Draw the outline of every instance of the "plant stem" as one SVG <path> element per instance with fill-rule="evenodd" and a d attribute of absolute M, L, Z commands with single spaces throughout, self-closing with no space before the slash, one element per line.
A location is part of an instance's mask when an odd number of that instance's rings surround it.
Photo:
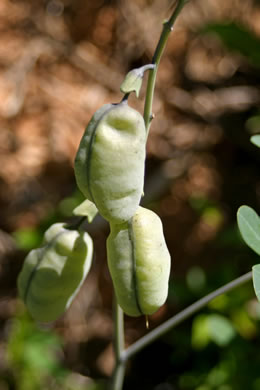
<path fill-rule="evenodd" d="M 144 113 L 144 119 L 147 132 L 148 133 L 152 116 L 152 105 L 157 69 L 170 32 L 172 31 L 173 25 L 177 17 L 188 0 L 178 0 L 176 7 L 168 21 L 164 23 L 164 26 L 156 49 L 153 58 L 152 65 L 156 65 L 153 67 L 150 65 L 145 66 L 144 70 L 151 68 L 149 75 L 146 94 Z M 125 353 L 130 349 L 124 350 L 124 331 L 123 312 L 114 298 L 114 312 L 115 334 L 114 346 L 116 363 L 115 361 L 115 367 L 109 389 L 112 390 L 122 390 L 126 366 L 127 361 L 131 355 Z M 123 99 L 123 100 L 128 98 L 128 94 L 126 94 Z M 138 350 L 142 348 L 141 345 Z"/>
<path fill-rule="evenodd" d="M 124 348 L 124 315 L 123 311 L 120 306 L 119 306 L 115 296 L 114 301 L 114 313 L 115 329 L 116 333 L 114 342 L 115 356 L 117 360 L 120 357 L 121 353 Z"/>
<path fill-rule="evenodd" d="M 111 384 L 109 388 L 109 390 L 122 390 L 123 388 L 124 377 L 125 375 L 126 361 L 124 360 L 120 360 L 116 365 L 113 374 Z"/>
<path fill-rule="evenodd" d="M 110 386 L 110 390 L 121 390 L 123 385 L 124 378 L 125 372 L 126 360 L 122 358 L 124 351 L 124 315 L 122 310 L 118 304 L 117 305 L 116 297 L 114 297 L 114 304 L 113 308 L 114 314 L 114 321 L 115 327 L 114 336 L 115 334 L 114 343 L 115 367 L 112 377 L 112 380 Z"/>
<path fill-rule="evenodd" d="M 121 358 L 126 361 L 131 358 L 142 349 L 146 346 L 151 343 L 176 326 L 208 304 L 212 300 L 218 296 L 225 293 L 230 291 L 240 286 L 248 281 L 252 278 L 252 273 L 251 271 L 223 286 L 194 303 L 156 328 L 127 348 Z"/>
<path fill-rule="evenodd" d="M 149 71 L 149 78 L 148 78 L 146 94 L 144 112 L 144 120 L 146 128 L 148 135 L 150 125 L 152 118 L 152 105 L 155 85 L 156 79 L 157 70 L 165 47 L 168 39 L 169 35 L 173 29 L 173 26 L 184 5 L 189 1 L 187 0 L 178 0 L 177 4 L 171 16 L 168 21 L 163 24 L 163 29 L 152 60 L 152 64 L 155 64 L 155 67 Z"/>

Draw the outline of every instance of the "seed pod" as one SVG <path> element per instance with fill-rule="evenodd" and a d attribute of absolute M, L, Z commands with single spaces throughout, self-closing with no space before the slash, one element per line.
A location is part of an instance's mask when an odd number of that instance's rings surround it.
<path fill-rule="evenodd" d="M 140 113 L 128 106 L 126 101 L 116 104 L 108 104 L 102 107 L 95 113 L 86 129 L 79 146 L 75 161 L 75 174 L 78 187 L 86 197 L 96 205 L 101 215 L 111 223 L 123 223 L 130 219 L 134 214 L 139 204 L 143 190 L 146 134 L 144 122 L 143 118 Z"/>
<path fill-rule="evenodd" d="M 171 259 L 164 238 L 161 220 L 153 211 L 139 207 L 133 218 L 126 223 L 118 225 L 114 224 L 111 225 L 111 232 L 107 240 L 108 264 L 118 302 L 125 313 L 131 316 L 148 315 L 154 313 L 158 308 L 164 304 L 168 294 L 168 284 Z"/>
<path fill-rule="evenodd" d="M 87 275 L 91 265 L 93 250 L 93 245 L 91 237 L 86 233 L 65 229 L 64 224 L 58 223 L 51 226 L 46 232 L 44 238 L 44 246 L 40 248 L 32 250 L 27 256 L 22 269 L 18 277 L 18 288 L 19 294 L 27 306 L 30 313 L 36 320 L 44 322 L 54 321 L 69 307 Z"/>

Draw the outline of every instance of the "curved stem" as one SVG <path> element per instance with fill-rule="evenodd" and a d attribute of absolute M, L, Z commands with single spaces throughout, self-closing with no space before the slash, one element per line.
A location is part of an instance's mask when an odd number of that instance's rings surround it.
<path fill-rule="evenodd" d="M 218 296 L 222 294 L 230 291 L 252 279 L 252 271 L 251 271 L 223 286 L 194 303 L 153 330 L 126 349 L 121 357 L 121 359 L 126 361 L 132 357 L 143 348 L 148 345 L 179 324 L 199 310 L 205 306 L 212 300 Z"/>
<path fill-rule="evenodd" d="M 114 342 L 115 366 L 110 386 L 110 390 L 120 390 L 122 389 L 125 373 L 126 364 L 126 360 L 121 358 L 124 354 L 124 315 L 122 310 L 117 303 L 116 297 L 114 297 L 114 304 L 113 309 L 115 329 L 114 334 L 115 335 Z"/>
<path fill-rule="evenodd" d="M 177 4 L 169 20 L 164 23 L 162 32 L 158 43 L 152 60 L 152 64 L 156 64 L 155 65 L 154 69 L 150 70 L 147 85 L 145 104 L 144 111 L 144 120 L 146 128 L 148 135 L 150 125 L 152 118 L 152 105 L 155 85 L 156 79 L 157 70 L 165 47 L 168 39 L 169 35 L 173 29 L 173 26 L 184 5 L 189 1 L 187 0 L 178 0 Z"/>

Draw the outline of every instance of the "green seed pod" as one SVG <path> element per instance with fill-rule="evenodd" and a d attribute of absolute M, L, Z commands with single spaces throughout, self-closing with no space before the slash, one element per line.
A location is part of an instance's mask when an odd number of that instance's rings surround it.
<path fill-rule="evenodd" d="M 108 104 L 102 107 L 95 113 L 86 129 L 81 141 L 79 147 L 75 160 L 75 175 L 78 187 L 86 197 L 96 205 L 101 215 L 111 223 L 123 223 L 130 219 L 134 214 L 139 204 L 143 192 L 145 153 L 146 132 L 143 118 L 140 113 L 128 106 L 126 101 L 116 104 Z"/>
<path fill-rule="evenodd" d="M 154 313 L 158 308 L 164 304 L 168 294 L 168 284 L 171 259 L 164 238 L 161 220 L 153 211 L 139 207 L 133 218 L 126 223 L 119 225 L 111 224 L 111 232 L 107 240 L 108 265 L 113 282 L 118 303 L 126 314 L 131 316 L 148 315 Z"/>
<path fill-rule="evenodd" d="M 34 319 L 44 322 L 54 321 L 69 307 L 87 275 L 91 265 L 93 250 L 93 245 L 91 237 L 85 232 L 80 232 L 67 229 L 60 222 L 51 226 L 46 232 L 44 236 L 44 243 L 43 247 L 33 250 L 27 255 L 22 269 L 18 277 L 18 288 L 19 294 L 27 306 L 30 313 Z"/>

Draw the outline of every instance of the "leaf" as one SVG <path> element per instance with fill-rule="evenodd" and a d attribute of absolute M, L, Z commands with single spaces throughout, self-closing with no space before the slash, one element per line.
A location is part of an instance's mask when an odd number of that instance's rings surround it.
<path fill-rule="evenodd" d="M 260 148 L 260 135 L 254 135 L 253 137 L 252 135 L 250 139 L 251 143 L 252 143 L 258 147 Z"/>
<path fill-rule="evenodd" d="M 98 212 L 98 210 L 94 203 L 87 199 L 83 202 L 73 210 L 73 214 L 77 216 L 85 216 L 88 218 L 88 222 L 91 223 L 95 217 Z"/>
<path fill-rule="evenodd" d="M 243 238 L 247 245 L 259 255 L 260 255 L 260 219 L 256 212 L 251 208 L 247 206 L 242 206 L 238 209 L 237 216 L 238 226 L 241 234 Z"/>
<path fill-rule="evenodd" d="M 253 276 L 253 285 L 256 296 L 259 302 L 260 302 L 260 264 L 259 264 L 252 266 Z"/>

